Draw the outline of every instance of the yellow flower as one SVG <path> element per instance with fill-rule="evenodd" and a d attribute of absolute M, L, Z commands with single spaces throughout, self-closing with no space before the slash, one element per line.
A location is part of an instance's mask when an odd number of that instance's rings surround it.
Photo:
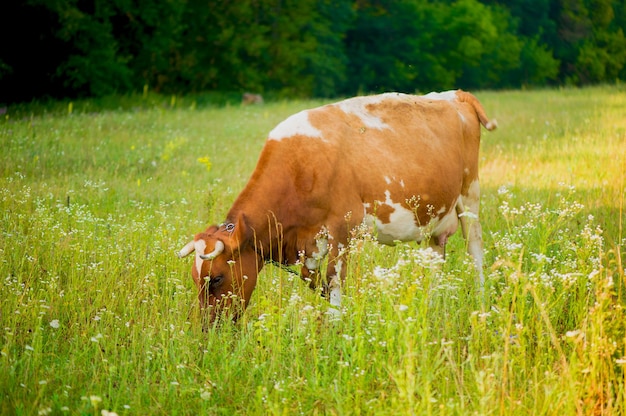
<path fill-rule="evenodd" d="M 212 165 L 209 157 L 207 156 L 203 157 L 201 157 L 197 159 L 198 162 L 206 166 L 207 171 L 210 171 Z"/>

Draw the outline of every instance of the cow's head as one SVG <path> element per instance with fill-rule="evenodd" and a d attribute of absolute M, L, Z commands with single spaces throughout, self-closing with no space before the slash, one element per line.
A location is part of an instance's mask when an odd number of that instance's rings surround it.
<path fill-rule="evenodd" d="M 263 264 L 262 259 L 255 249 L 254 240 L 246 237 L 246 230 L 242 220 L 236 224 L 230 223 L 210 227 L 205 231 L 196 235 L 193 240 L 183 247 L 177 255 L 182 258 L 195 251 L 195 261 L 192 267 L 192 275 L 198 289 L 198 297 L 201 309 L 208 313 L 209 322 L 213 322 L 217 316 L 226 315 L 236 321 L 246 308 L 256 284 L 258 274 Z"/>

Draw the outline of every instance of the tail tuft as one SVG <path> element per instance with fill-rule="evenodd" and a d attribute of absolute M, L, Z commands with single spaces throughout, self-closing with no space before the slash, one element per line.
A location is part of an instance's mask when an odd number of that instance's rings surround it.
<path fill-rule="evenodd" d="M 485 128 L 489 131 L 495 130 L 498 126 L 498 124 L 496 120 L 494 119 L 492 119 L 485 124 Z"/>

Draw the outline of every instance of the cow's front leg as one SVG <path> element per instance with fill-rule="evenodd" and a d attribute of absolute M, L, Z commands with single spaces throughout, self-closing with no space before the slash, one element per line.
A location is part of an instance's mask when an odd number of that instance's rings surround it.
<path fill-rule="evenodd" d="M 339 243 L 337 247 L 332 247 L 330 251 L 330 256 L 326 276 L 326 281 L 324 287 L 325 294 L 331 306 L 328 312 L 331 316 L 338 318 L 341 314 L 342 286 L 345 280 L 347 267 L 346 263 L 347 251 L 343 244 Z"/>
<path fill-rule="evenodd" d="M 299 262 L 302 264 L 301 277 L 309 283 L 309 287 L 314 290 L 319 286 L 321 280 L 319 270 L 321 263 L 328 254 L 330 245 L 329 244 L 329 234 L 327 229 L 324 227 L 320 230 L 315 232 L 314 238 L 301 238 L 307 242 L 303 250 L 299 252 Z"/>
<path fill-rule="evenodd" d="M 301 270 L 301 277 L 304 281 L 308 283 L 310 289 L 315 291 L 320 284 L 320 274 L 318 269 L 310 269 L 303 263 Z"/>
<path fill-rule="evenodd" d="M 309 286 L 312 290 L 316 290 L 318 286 L 322 283 L 322 288 L 321 293 L 323 297 L 327 299 L 332 306 L 339 307 L 341 303 L 341 285 L 344 278 L 344 271 L 343 260 L 337 259 L 329 261 L 325 280 L 321 283 L 321 277 L 318 260 L 314 261 L 305 262 L 302 267 L 301 274 L 302 279 L 308 282 Z"/>

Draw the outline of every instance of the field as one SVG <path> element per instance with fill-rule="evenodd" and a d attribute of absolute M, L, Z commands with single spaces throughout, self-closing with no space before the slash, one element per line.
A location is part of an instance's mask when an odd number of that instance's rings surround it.
<path fill-rule="evenodd" d="M 0 414 L 31 415 L 83 414 L 354 415 L 448 414 L 453 415 L 626 415 L 626 278 L 624 274 L 626 166 L 626 88 L 619 86 L 539 91 L 476 92 L 490 117 L 498 119 L 499 130 L 483 133 L 481 147 L 482 220 L 486 252 L 486 289 L 481 294 L 460 233 L 451 238 L 445 264 L 428 250 L 415 244 L 381 247 L 364 232 L 353 243 L 340 321 L 329 320 L 327 303 L 291 272 L 269 265 L 264 268 L 250 306 L 240 322 L 202 331 L 189 259 L 178 259 L 175 254 L 196 232 L 222 220 L 253 169 L 266 134 L 284 117 L 322 101 L 271 102 L 261 106 L 204 106 L 190 98 L 153 99 L 136 96 L 134 105 L 100 106 L 91 101 L 9 109 L 0 122 Z"/>

